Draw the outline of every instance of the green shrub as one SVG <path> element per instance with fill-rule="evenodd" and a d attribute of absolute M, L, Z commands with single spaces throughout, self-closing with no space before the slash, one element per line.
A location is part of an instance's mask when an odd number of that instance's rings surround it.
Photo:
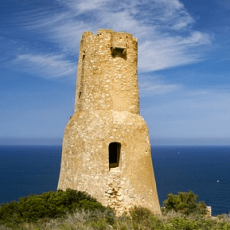
<path fill-rule="evenodd" d="M 138 223 L 140 223 L 146 220 L 153 215 L 150 210 L 149 210 L 145 208 L 135 206 L 130 212 L 130 217 L 131 215 L 132 220 Z"/>
<path fill-rule="evenodd" d="M 148 209 L 140 207 L 135 207 L 129 213 L 125 213 L 117 218 L 112 210 L 103 206 L 94 199 L 84 192 L 80 192 L 68 189 L 67 191 L 48 192 L 41 195 L 35 195 L 22 198 L 17 202 L 12 202 L 9 204 L 5 204 L 0 207 L 0 229 L 5 230 L 29 230 L 33 229 L 38 230 L 44 229 L 49 230 L 61 230 L 68 229 L 91 230 L 93 229 L 98 230 L 110 229 L 125 230 L 153 230 L 222 230 L 230 229 L 230 218 L 226 214 L 213 218 L 207 217 L 203 215 L 199 215 L 199 213 L 203 214 L 206 210 L 206 206 L 203 202 L 197 203 L 197 197 L 193 192 L 183 193 L 178 193 L 178 195 L 169 194 L 165 203 L 167 207 L 163 208 L 167 211 L 175 210 L 162 216 L 154 216 Z M 186 215 L 189 211 L 192 215 Z"/>
<path fill-rule="evenodd" d="M 55 218 L 62 217 L 68 213 L 75 213 L 76 209 L 89 210 L 91 211 L 96 210 L 105 211 L 107 208 L 103 206 L 88 194 L 83 192 L 67 189 L 66 191 L 58 190 L 56 192 L 52 191 L 44 193 L 41 195 L 33 195 L 26 197 L 20 198 L 18 202 L 14 201 L 8 204 L 3 204 L 0 208 L 0 224 L 16 224 L 26 222 L 34 222 L 39 219 L 46 218 Z"/>
<path fill-rule="evenodd" d="M 178 195 L 170 194 L 166 195 L 169 197 L 164 202 L 166 212 L 172 210 L 182 213 L 186 215 L 192 214 L 203 214 L 203 215 L 207 213 L 207 207 L 204 202 L 201 202 L 197 203 L 197 200 L 198 196 L 196 195 L 191 191 L 187 192 L 179 192 Z"/>
<path fill-rule="evenodd" d="M 145 227 L 144 229 L 163 229 L 163 224 L 150 210 L 146 208 L 140 207 L 135 206 L 130 212 L 130 217 L 132 221 L 132 226 L 134 230 L 137 229 L 143 229 L 139 226 L 143 226 Z"/>

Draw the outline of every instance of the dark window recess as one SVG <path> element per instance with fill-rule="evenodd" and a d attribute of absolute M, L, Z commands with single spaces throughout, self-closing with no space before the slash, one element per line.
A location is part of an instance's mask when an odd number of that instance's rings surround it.
<path fill-rule="evenodd" d="M 109 144 L 109 168 L 112 168 L 119 167 L 120 155 L 121 144 L 117 142 L 113 142 Z"/>
<path fill-rule="evenodd" d="M 121 57 L 125 59 L 126 59 L 126 48 L 117 47 L 113 47 L 111 48 L 112 52 L 112 56 L 115 57 Z"/>

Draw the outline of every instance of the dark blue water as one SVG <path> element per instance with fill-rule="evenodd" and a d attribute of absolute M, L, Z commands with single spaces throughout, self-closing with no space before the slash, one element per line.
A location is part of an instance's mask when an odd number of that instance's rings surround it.
<path fill-rule="evenodd" d="M 180 191 L 187 191 L 191 190 L 199 196 L 198 200 L 203 200 L 208 206 L 212 206 L 212 214 L 215 215 L 225 213 L 229 213 L 230 209 L 230 146 L 226 147 L 212 147 L 196 147 L 194 146 L 188 147 L 182 146 L 184 147 L 156 147 L 152 148 L 152 154 L 153 158 L 155 175 L 160 203 L 167 198 L 167 194 L 172 193 L 176 193 Z"/>
<path fill-rule="evenodd" d="M 203 200 L 208 205 L 212 206 L 213 215 L 225 213 L 229 213 L 230 209 L 230 146 L 226 147 L 201 147 L 195 146 L 187 147 L 183 146 L 171 147 L 156 147 L 152 147 L 152 154 L 159 198 L 161 205 L 166 198 L 168 193 L 176 193 L 180 191 L 187 191 L 192 190 L 194 193 L 199 195 L 199 200 Z M 47 191 L 56 190 L 59 176 L 61 155 L 61 146 L 0 146 L 0 204 L 10 202 L 13 200 L 18 200 L 20 197 L 32 194 L 40 194 Z"/>
<path fill-rule="evenodd" d="M 0 204 L 9 202 L 13 200 L 17 200 L 21 197 L 33 194 L 40 194 L 52 190 L 56 190 L 57 186 L 60 168 L 61 152 L 61 146 L 0 146 Z"/>

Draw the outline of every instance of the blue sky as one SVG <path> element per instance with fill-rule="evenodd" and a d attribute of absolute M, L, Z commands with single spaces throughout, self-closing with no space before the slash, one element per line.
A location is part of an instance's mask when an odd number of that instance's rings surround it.
<path fill-rule="evenodd" d="M 96 34 L 97 29 L 105 28 L 132 33 L 138 40 L 138 70 L 141 114 L 148 123 L 152 144 L 230 144 L 230 42 L 230 0 L 224 0 L 122 0 L 22 0 L 8 0 L 0 2 L 0 144 L 54 144 L 61 143 L 65 126 L 74 110 L 74 100 L 79 44 L 83 31 L 92 31 Z"/>

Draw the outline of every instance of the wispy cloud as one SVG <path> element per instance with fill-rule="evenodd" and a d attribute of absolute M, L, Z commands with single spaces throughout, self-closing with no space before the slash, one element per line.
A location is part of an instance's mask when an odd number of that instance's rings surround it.
<path fill-rule="evenodd" d="M 163 94 L 176 92 L 180 90 L 183 90 L 184 87 L 182 85 L 178 84 L 170 84 L 163 81 L 162 81 L 160 76 L 153 75 L 151 76 L 144 76 L 140 75 L 139 82 L 139 93 L 141 98 L 148 97 L 150 97 L 154 95 L 161 95 Z"/>
<path fill-rule="evenodd" d="M 174 92 L 180 89 L 181 87 L 181 85 L 177 84 L 152 84 L 150 85 L 146 83 L 144 84 L 140 84 L 139 86 L 140 92 L 140 96 L 141 98 L 146 97 L 148 97 L 152 95 L 161 94 L 169 93 Z"/>
<path fill-rule="evenodd" d="M 33 70 L 35 73 L 35 75 L 39 75 L 43 77 L 50 78 L 57 78 L 69 76 L 74 76 L 76 71 L 76 62 L 74 65 L 74 63 L 70 61 L 65 59 L 66 58 L 62 55 L 49 55 L 51 54 L 45 55 L 26 54 L 22 55 L 18 55 L 17 60 L 16 58 L 15 63 L 18 67 L 28 71 L 29 72 Z"/>
<path fill-rule="evenodd" d="M 201 48 L 210 43 L 210 35 L 191 29 L 195 21 L 179 0 L 153 0 L 149 1 L 137 0 L 130 1 L 126 0 L 121 1 L 111 0 L 80 0 L 76 1 L 72 0 L 56 0 L 57 6 L 55 11 L 48 8 L 47 11 L 39 11 L 34 10 L 32 15 L 28 10 L 28 15 L 23 14 L 24 19 L 20 26 L 29 33 L 37 34 L 41 38 L 52 44 L 53 49 L 57 49 L 61 56 L 65 55 L 67 59 L 60 58 L 56 56 L 57 51 L 50 51 L 49 55 L 45 54 L 41 54 L 45 63 L 51 64 L 44 64 L 43 73 L 48 70 L 46 76 L 50 75 L 51 67 L 54 66 L 51 62 L 58 62 L 59 66 L 63 65 L 64 73 L 57 76 L 64 76 L 70 71 L 66 71 L 67 67 L 74 65 L 68 60 L 68 54 L 77 56 L 81 35 L 83 31 L 93 31 L 94 33 L 100 28 L 109 28 L 118 31 L 124 31 L 129 32 L 138 38 L 139 44 L 139 72 L 145 72 L 165 69 L 171 67 L 192 63 L 201 60 L 203 55 Z M 35 67 L 36 64 L 42 65 L 40 60 L 32 58 L 34 53 L 39 51 L 35 50 L 19 55 L 18 60 L 24 60 L 28 57 Z M 193 52 L 195 48 L 197 52 Z M 26 70 L 30 69 L 27 66 Z"/>
<path fill-rule="evenodd" d="M 71 8 L 69 9 L 74 9 L 75 13 L 77 14 L 81 14 L 85 13 L 89 11 L 99 10 L 103 9 L 106 5 L 106 4 L 110 2 L 110 0 L 93 0 L 95 1 L 89 0 L 80 0 L 76 1 L 72 0 L 67 0 L 69 1 L 62 1 L 63 4 L 65 4 Z"/>

